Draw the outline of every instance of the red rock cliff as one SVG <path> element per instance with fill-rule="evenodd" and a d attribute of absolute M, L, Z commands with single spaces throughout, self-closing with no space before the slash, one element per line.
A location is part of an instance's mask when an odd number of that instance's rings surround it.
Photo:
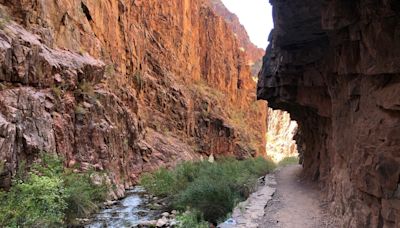
<path fill-rule="evenodd" d="M 212 154 L 242 157 L 264 154 L 265 138 L 265 104 L 255 102 L 255 88 L 247 61 L 246 53 L 240 50 L 241 45 L 225 20 L 216 14 L 206 1 L 176 0 L 170 1 L 148 0 L 105 0 L 16 1 L 1 0 L 0 43 L 1 82 L 0 101 L 0 159 L 5 167 L 0 176 L 1 187 L 7 187 L 21 160 L 33 161 L 40 151 L 55 152 L 64 156 L 68 166 L 77 165 L 83 170 L 91 167 L 108 172 L 110 178 L 118 187 L 118 195 L 123 194 L 122 189 L 133 184 L 141 172 L 151 170 L 159 166 L 172 166 L 182 160 L 195 159 Z"/>
<path fill-rule="evenodd" d="M 258 47 L 251 42 L 249 37 L 244 27 L 240 22 L 238 17 L 227 9 L 221 0 L 210 0 L 211 6 L 217 14 L 224 18 L 225 20 L 231 28 L 235 35 L 238 39 L 241 46 L 242 50 L 246 52 L 249 60 L 249 64 L 252 65 L 261 59 L 264 54 L 264 50 Z"/>
<path fill-rule="evenodd" d="M 337 215 L 343 218 L 343 227 L 400 227 L 400 53 L 400 5 L 398 1 L 369 1 L 365 0 L 349 1 L 332 0 L 328 1 L 304 0 L 287 1 L 279 0 L 270 0 L 274 7 L 275 30 L 271 34 L 271 43 L 267 50 L 258 86 L 258 98 L 267 99 L 271 108 L 287 110 L 299 124 L 298 147 L 304 159 L 304 175 L 321 181 L 326 189 L 327 197 Z"/>

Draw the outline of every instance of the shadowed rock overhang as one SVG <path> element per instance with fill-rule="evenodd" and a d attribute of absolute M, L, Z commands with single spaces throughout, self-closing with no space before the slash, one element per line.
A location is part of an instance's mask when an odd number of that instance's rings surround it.
<path fill-rule="evenodd" d="M 326 1 L 306 0 L 285 1 L 281 0 L 270 0 L 274 7 L 274 15 L 275 28 L 270 35 L 270 42 L 259 77 L 257 93 L 258 98 L 268 100 L 270 108 L 288 110 L 299 125 L 299 133 L 297 137 L 298 148 L 304 159 L 304 174 L 312 179 L 319 180 L 326 189 L 327 198 L 332 204 L 332 209 L 343 219 L 344 227 L 400 227 L 400 63 L 400 3 L 394 0 L 384 1 L 359 0 L 355 1 L 333 0 Z"/>

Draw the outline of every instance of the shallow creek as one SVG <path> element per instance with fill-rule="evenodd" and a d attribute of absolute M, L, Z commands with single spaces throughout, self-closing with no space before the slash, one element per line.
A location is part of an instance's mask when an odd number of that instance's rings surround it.
<path fill-rule="evenodd" d="M 150 197 L 142 187 L 133 187 L 135 188 L 126 191 L 126 197 L 118 201 L 114 204 L 100 211 L 99 213 L 95 214 L 93 218 L 89 224 L 84 227 L 89 228 L 111 228 L 130 227 L 134 227 L 140 224 L 146 223 L 147 221 L 154 220 L 159 218 L 161 213 L 161 209 L 154 210 L 154 203 L 152 197 Z"/>

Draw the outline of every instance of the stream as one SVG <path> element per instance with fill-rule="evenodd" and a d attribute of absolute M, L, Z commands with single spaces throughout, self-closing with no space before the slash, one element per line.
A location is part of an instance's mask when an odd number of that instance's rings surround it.
<path fill-rule="evenodd" d="M 126 197 L 118 201 L 114 204 L 102 210 L 98 213 L 94 215 L 89 224 L 84 227 L 89 228 L 107 228 L 134 227 L 152 220 L 155 220 L 159 218 L 161 214 L 161 208 L 154 210 L 151 208 L 154 204 L 152 197 L 147 194 L 143 187 L 138 186 L 126 191 Z"/>

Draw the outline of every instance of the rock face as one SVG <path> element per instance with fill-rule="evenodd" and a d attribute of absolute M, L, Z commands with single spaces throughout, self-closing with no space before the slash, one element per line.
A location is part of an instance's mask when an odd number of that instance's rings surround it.
<path fill-rule="evenodd" d="M 343 218 L 343 227 L 400 227 L 400 103 L 400 5 L 398 1 L 369 1 L 365 0 L 349 1 L 332 0 L 328 1 L 304 0 L 287 1 L 273 0 L 275 28 L 270 37 L 271 42 L 264 60 L 263 69 L 259 75 L 258 98 L 267 100 L 271 108 L 287 110 L 300 126 L 297 138 L 299 150 L 304 158 L 304 174 L 315 180 L 320 180 L 326 188 L 327 197 L 331 202 L 336 214 Z"/>
<path fill-rule="evenodd" d="M 253 65 L 262 58 L 264 54 L 264 50 L 256 46 L 251 42 L 249 37 L 243 25 L 239 22 L 239 18 L 234 14 L 229 11 L 222 2 L 221 0 L 210 0 L 211 6 L 217 14 L 224 18 L 225 20 L 231 28 L 235 35 L 238 39 L 241 46 L 242 50 L 246 52 L 248 57 L 249 65 Z"/>
<path fill-rule="evenodd" d="M 298 156 L 296 140 L 294 139 L 297 132 L 298 127 L 296 121 L 291 120 L 289 112 L 278 110 L 274 110 L 268 107 L 267 116 L 267 131 L 266 148 L 267 154 L 273 161 L 278 162 L 287 157 L 291 157 Z"/>
<path fill-rule="evenodd" d="M 208 1 L 108 0 L 104 1 L 90 0 L 31 1 L 19 0 L 13 1 L 0 0 L 0 83 L 0 163 L 3 168 L 0 172 L 0 187 L 7 188 L 21 161 L 33 162 L 40 151 L 54 152 L 65 157 L 65 166 L 105 170 L 118 189 L 117 195 L 121 195 L 124 188 L 133 185 L 141 172 L 153 170 L 159 166 L 172 166 L 181 160 L 198 159 L 202 156 L 213 156 L 229 155 L 244 157 L 265 153 L 265 104 L 256 102 L 254 91 L 255 87 L 247 61 L 247 54 L 240 49 L 240 42 L 226 21 L 214 12 Z"/>

